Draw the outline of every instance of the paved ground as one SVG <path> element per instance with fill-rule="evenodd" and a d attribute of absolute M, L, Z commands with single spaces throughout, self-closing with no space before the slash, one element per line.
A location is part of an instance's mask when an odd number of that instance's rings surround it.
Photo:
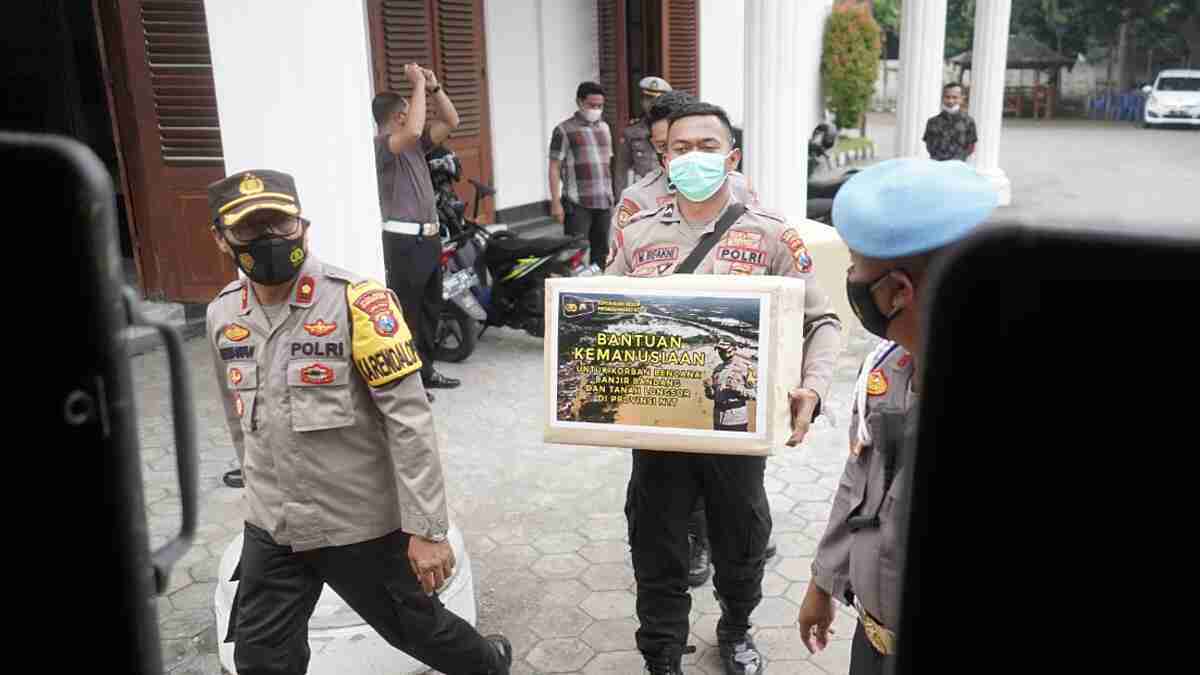
<path fill-rule="evenodd" d="M 517 673 L 639 673 L 633 642 L 633 593 L 622 506 L 630 459 L 625 451 L 543 445 L 540 441 L 542 388 L 541 341 L 509 331 L 489 332 L 467 364 L 443 366 L 447 373 L 465 379 L 462 390 L 440 393 L 436 405 L 455 520 L 466 535 L 475 566 L 481 629 L 503 631 L 513 639 L 518 657 Z M 1200 131 L 1142 130 L 1122 122 L 1005 120 L 1001 163 L 1013 182 L 1014 204 L 999 215 L 1070 227 L 1121 220 L 1125 227 L 1200 227 Z M 837 643 L 810 659 L 792 628 L 814 548 L 823 527 L 845 454 L 845 426 L 852 375 L 871 342 L 860 335 L 853 338 L 842 360 L 829 404 L 841 427 L 818 426 L 804 447 L 770 459 L 768 486 L 781 556 L 771 561 L 764 585 L 765 600 L 754 618 L 759 643 L 773 663 L 772 673 L 845 673 L 852 618 L 843 613 Z M 219 476 L 233 465 L 233 455 L 216 398 L 216 388 L 201 341 L 187 343 L 198 410 L 202 487 L 201 536 L 158 601 L 165 659 L 174 674 L 219 674 L 211 608 L 218 557 L 241 526 L 240 492 L 223 487 Z M 173 449 L 162 353 L 133 358 L 150 530 L 156 546 L 174 531 L 178 523 Z M 693 642 L 700 648 L 692 672 L 717 673 L 713 643 L 717 608 L 708 587 L 694 593 Z M 872 114 L 868 133 L 879 144 L 879 159 L 893 155 L 894 117 Z"/>
<path fill-rule="evenodd" d="M 462 390 L 438 393 L 436 406 L 455 521 L 464 531 L 475 566 L 481 629 L 509 634 L 520 658 L 515 673 L 639 673 L 634 645 L 633 583 L 622 507 L 630 460 L 628 451 L 541 444 L 542 341 L 510 331 L 494 331 L 484 337 L 476 354 L 466 364 L 443 366 L 447 373 L 465 379 Z M 763 604 L 755 615 L 759 642 L 780 673 L 846 672 L 849 643 L 841 641 L 810 661 L 793 628 L 817 538 L 821 534 L 845 454 L 845 425 L 852 376 L 870 343 L 856 336 L 842 360 L 830 404 L 842 428 L 820 424 L 805 447 L 769 459 L 768 485 L 780 555 L 769 562 Z M 200 540 L 172 577 L 168 595 L 158 600 L 165 656 L 173 673 L 219 673 L 211 606 L 217 560 L 242 523 L 239 493 L 220 484 L 220 474 L 232 466 L 232 453 L 220 413 L 203 343 L 194 339 L 187 344 L 200 423 L 202 502 Z M 178 526 L 174 464 L 161 352 L 134 358 L 150 528 L 156 546 Z M 718 674 L 713 644 L 718 609 L 708 586 L 694 593 L 693 638 L 700 651 L 690 658 L 704 672 Z M 841 638 L 848 638 L 853 624 L 847 614 L 839 620 Z"/>
<path fill-rule="evenodd" d="M 1195 196 L 1200 193 L 1200 130 L 1181 128 L 1143 130 L 1131 123 L 1074 119 L 1040 120 L 1005 118 L 1002 126 L 1000 164 L 1012 182 L 1013 204 L 998 211 L 997 218 L 1007 218 L 1071 228 L 1094 227 L 1121 229 L 1158 226 L 1195 232 L 1200 228 L 1200 207 Z M 895 157 L 895 115 L 872 113 L 868 120 L 868 136 L 877 143 L 877 159 Z"/>

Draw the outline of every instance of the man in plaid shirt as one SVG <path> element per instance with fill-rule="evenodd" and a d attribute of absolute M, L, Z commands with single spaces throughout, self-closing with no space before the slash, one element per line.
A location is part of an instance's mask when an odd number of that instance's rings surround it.
<path fill-rule="evenodd" d="M 601 86 L 594 82 L 582 82 L 577 89 L 577 110 L 574 115 L 556 126 L 553 132 L 549 152 L 550 210 L 555 220 L 563 225 L 566 234 L 585 235 L 589 238 L 591 262 L 602 267 L 607 259 L 608 231 L 614 199 L 612 188 L 611 163 L 613 156 L 612 136 L 608 124 L 601 119 L 605 95 Z"/>

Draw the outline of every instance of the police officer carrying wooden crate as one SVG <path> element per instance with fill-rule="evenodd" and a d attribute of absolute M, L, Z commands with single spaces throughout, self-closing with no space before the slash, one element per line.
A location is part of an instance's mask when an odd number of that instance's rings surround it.
<path fill-rule="evenodd" d="M 640 623 L 636 640 L 650 674 L 679 675 L 689 633 L 688 522 L 698 495 L 704 497 L 715 575 L 713 585 L 722 610 L 716 634 L 724 675 L 762 675 L 767 665 L 750 635 L 750 615 L 761 600 L 766 548 L 772 523 L 764 487 L 765 457 L 635 450 L 626 506 L 637 591 L 637 612 Z M 794 432 L 788 444 L 801 442 L 819 411 L 841 346 L 839 321 L 813 273 L 813 260 L 797 231 L 780 215 L 740 203 L 733 195 L 728 178 L 741 152 L 732 147 L 731 123 L 721 107 L 696 102 L 675 112 L 670 120 L 667 153 L 670 178 L 677 191 L 672 201 L 658 209 L 639 213 L 617 228 L 606 274 L 654 277 L 680 273 L 786 276 L 805 279 L 803 379 L 792 390 Z"/>

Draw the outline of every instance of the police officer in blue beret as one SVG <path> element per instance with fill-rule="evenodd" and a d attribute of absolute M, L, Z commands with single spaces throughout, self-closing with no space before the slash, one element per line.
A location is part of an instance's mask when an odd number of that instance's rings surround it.
<path fill-rule="evenodd" d="M 855 610 L 858 622 L 851 647 L 851 675 L 881 674 L 894 653 L 899 612 L 901 569 L 902 503 L 907 497 L 920 377 L 923 305 L 929 298 L 926 273 L 932 263 L 989 217 L 997 205 L 997 195 L 989 182 L 960 160 L 940 162 L 926 159 L 897 159 L 883 162 L 854 175 L 836 195 L 832 215 L 835 226 L 850 250 L 852 264 L 848 271 L 847 291 L 851 305 L 866 329 L 884 340 L 864 362 L 855 389 L 848 457 L 829 520 L 812 566 L 812 575 L 799 615 L 800 636 L 810 652 L 824 649 L 832 631 L 835 598 Z"/>

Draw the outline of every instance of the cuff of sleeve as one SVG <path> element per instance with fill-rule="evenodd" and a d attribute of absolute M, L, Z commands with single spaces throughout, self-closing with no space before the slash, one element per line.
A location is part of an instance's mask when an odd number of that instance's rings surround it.
<path fill-rule="evenodd" d="M 814 561 L 811 566 L 812 582 L 819 588 L 824 591 L 843 604 L 846 604 L 845 592 L 849 586 L 849 581 L 848 576 L 840 574 L 836 574 L 823 569 Z"/>
<path fill-rule="evenodd" d="M 408 511 L 402 511 L 401 530 L 408 534 L 432 540 L 444 539 L 447 535 L 449 530 L 447 519 L 443 516 L 434 516 Z"/>
<path fill-rule="evenodd" d="M 830 378 L 823 376 L 807 375 L 802 378 L 801 388 L 810 389 L 818 394 L 819 401 L 823 401 L 826 396 L 831 383 Z M 817 410 L 819 413 L 820 407 L 819 404 Z"/>

